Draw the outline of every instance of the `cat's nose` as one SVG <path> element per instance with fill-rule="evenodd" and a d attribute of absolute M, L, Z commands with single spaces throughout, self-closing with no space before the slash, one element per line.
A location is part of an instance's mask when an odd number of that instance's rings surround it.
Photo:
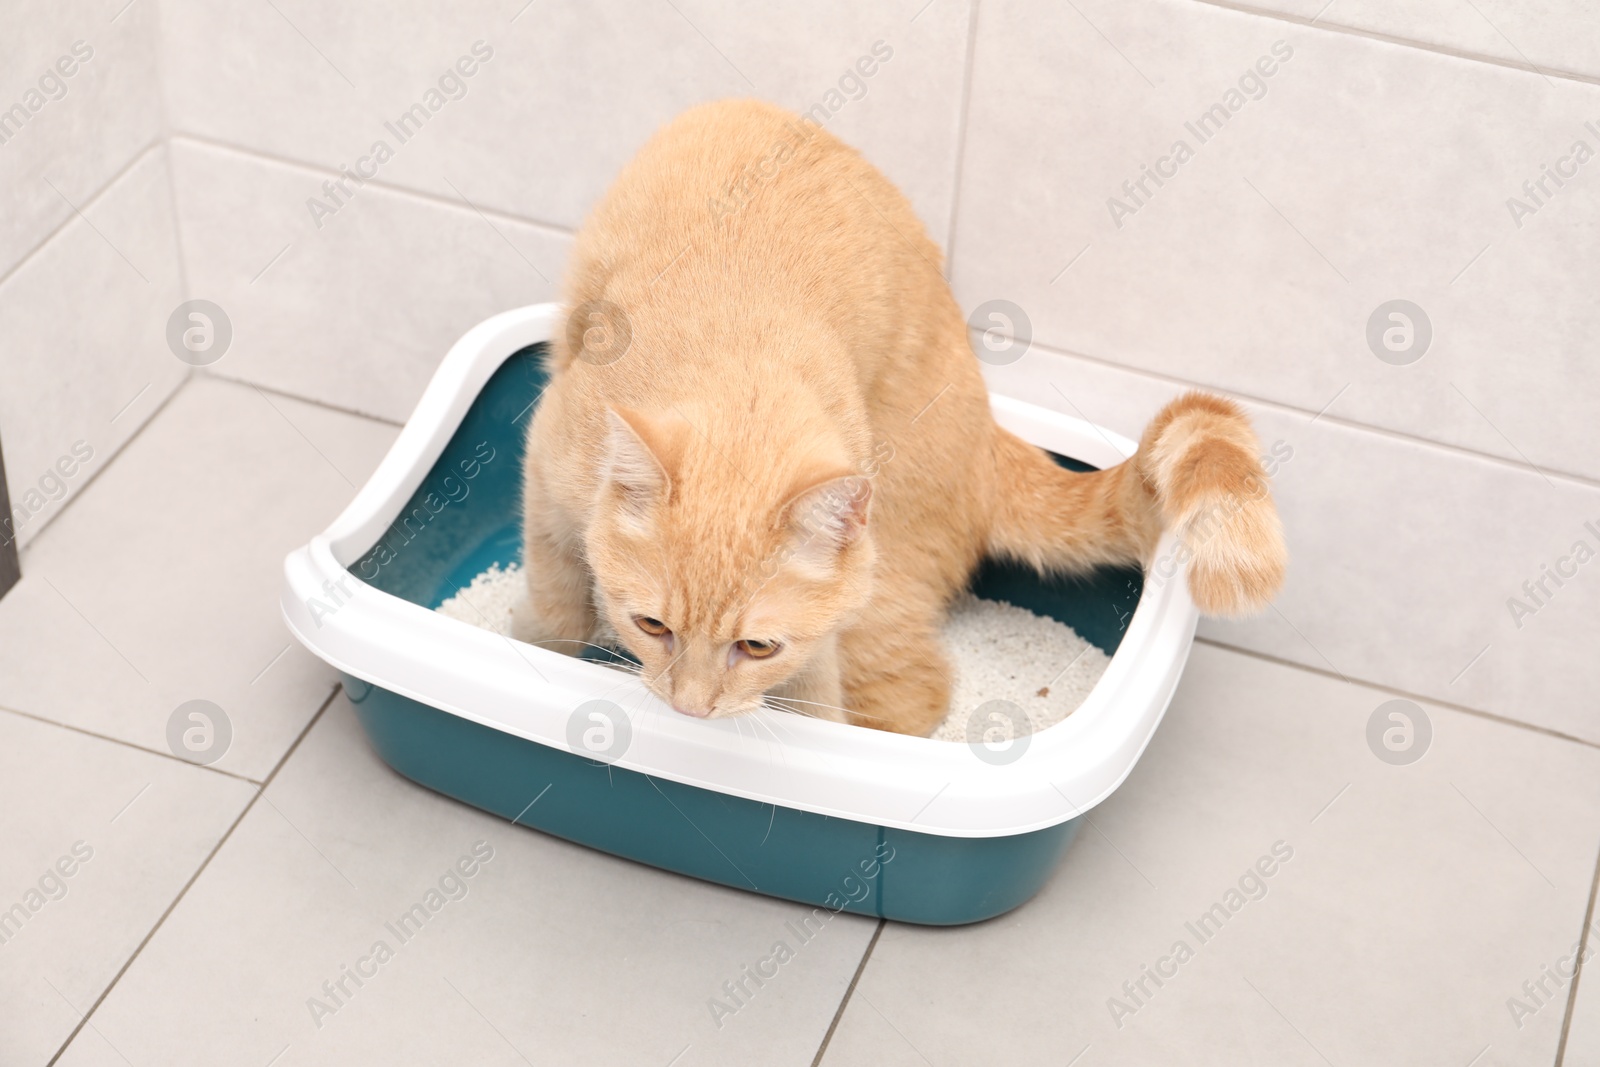
<path fill-rule="evenodd" d="M 709 707 L 685 707 L 675 700 L 673 702 L 674 710 L 682 714 L 698 718 L 704 718 L 708 716 L 710 709 Z"/>

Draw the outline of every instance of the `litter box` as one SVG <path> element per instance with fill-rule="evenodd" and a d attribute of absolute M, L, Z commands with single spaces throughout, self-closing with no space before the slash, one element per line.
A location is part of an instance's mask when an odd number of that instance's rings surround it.
<path fill-rule="evenodd" d="M 1044 580 L 1016 566 L 987 563 L 974 578 L 973 592 L 1054 617 L 1111 655 L 1110 664 L 1081 707 L 1055 727 L 1003 743 L 958 743 L 897 735 L 780 712 L 710 721 L 682 716 L 648 692 L 635 676 L 602 663 L 527 645 L 432 611 L 490 565 L 520 562 L 518 523 L 523 436 L 545 380 L 538 352 L 562 320 L 555 304 L 501 313 L 471 330 L 453 346 L 385 459 L 333 525 L 287 558 L 281 604 L 289 628 L 306 647 L 336 668 L 373 747 L 394 770 L 427 787 L 526 827 L 673 872 L 826 909 L 936 926 L 976 922 L 1016 908 L 1044 886 L 1087 811 L 1106 798 L 1131 771 L 1168 705 L 1191 647 L 1197 616 L 1182 579 L 1146 583 L 1137 569 L 1105 569 L 1086 577 Z M 994 396 L 992 408 L 1000 424 L 1081 469 L 1117 463 L 1135 444 L 1100 427 L 1013 399 Z"/>

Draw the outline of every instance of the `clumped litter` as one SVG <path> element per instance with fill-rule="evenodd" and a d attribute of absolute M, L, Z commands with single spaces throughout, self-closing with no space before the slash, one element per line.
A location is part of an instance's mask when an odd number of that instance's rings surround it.
<path fill-rule="evenodd" d="M 1065 719 L 1084 701 L 1109 664 L 1109 657 L 1064 624 L 1004 602 L 985 600 L 967 595 L 953 604 L 942 634 L 953 666 L 951 710 L 931 737 L 947 741 L 997 741 L 1043 730 Z M 504 635 L 510 635 L 512 610 L 526 590 L 519 566 L 493 564 L 437 609 L 441 614 Z M 968 738 L 972 713 L 994 701 L 1007 701 L 1022 713 L 983 714 L 977 726 L 988 733 Z"/>

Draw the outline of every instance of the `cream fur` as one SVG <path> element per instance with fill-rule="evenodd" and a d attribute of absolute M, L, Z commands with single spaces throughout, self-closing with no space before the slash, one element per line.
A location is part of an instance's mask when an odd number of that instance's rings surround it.
<path fill-rule="evenodd" d="M 626 167 L 578 236 L 567 281 L 569 324 L 551 347 L 551 381 L 529 430 L 524 533 L 530 600 L 517 612 L 517 634 L 527 641 L 590 640 L 608 630 L 642 660 L 646 684 L 686 714 L 720 716 L 750 711 L 767 695 L 792 698 L 798 710 L 879 728 L 926 735 L 946 713 L 949 667 L 937 635 L 945 608 L 986 553 L 1056 570 L 1149 559 L 1164 526 L 1190 532 L 1190 588 L 1203 610 L 1226 615 L 1261 608 L 1281 584 L 1286 555 L 1276 513 L 1256 456 L 1260 448 L 1240 410 L 1224 399 L 1193 393 L 1172 403 L 1151 424 L 1133 461 L 1102 472 L 1075 475 L 994 424 L 964 319 L 939 270 L 940 256 L 902 195 L 856 152 L 813 124 L 766 103 L 734 100 L 693 108 L 659 132 Z M 741 639 L 777 644 L 776 654 L 757 659 L 738 650 Z M 636 618 L 658 619 L 671 634 L 651 637 Z"/>

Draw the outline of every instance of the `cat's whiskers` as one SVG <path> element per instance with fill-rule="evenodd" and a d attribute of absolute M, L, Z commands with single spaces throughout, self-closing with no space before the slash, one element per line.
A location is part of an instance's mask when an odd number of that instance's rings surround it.
<path fill-rule="evenodd" d="M 833 705 L 819 702 L 802 700 L 800 698 L 776 696 L 769 696 L 767 700 L 799 703 L 837 711 L 849 716 L 886 721 L 879 717 Z M 786 710 L 812 717 L 821 718 L 816 713 L 810 712 L 797 708 L 783 708 Z"/>
<path fill-rule="evenodd" d="M 762 706 L 766 709 L 814 718 L 818 717 L 815 713 L 803 708 L 787 706 L 778 702 L 790 699 L 772 696 L 767 696 Z"/>
<path fill-rule="evenodd" d="M 730 716 L 734 721 L 736 730 L 742 739 L 743 735 L 742 722 L 748 720 L 752 727 L 752 741 L 760 741 L 760 736 L 754 718 L 748 715 L 741 714 Z"/>
<path fill-rule="evenodd" d="M 782 729 L 781 718 L 777 716 L 772 717 L 774 721 L 770 722 L 762 716 L 762 712 L 786 711 L 764 702 L 749 710 L 748 715 L 751 720 L 772 733 L 776 739 L 777 729 Z M 782 731 L 787 735 L 787 730 Z"/>
<path fill-rule="evenodd" d="M 763 703 L 750 711 L 749 716 L 754 730 L 765 729 L 777 746 L 779 752 L 786 760 L 788 746 L 788 742 L 785 738 L 780 736 L 771 723 L 766 722 L 759 713 L 769 709 Z"/>
<path fill-rule="evenodd" d="M 751 715 L 759 720 L 770 730 L 777 729 L 788 735 L 787 730 L 782 721 L 782 715 L 771 715 L 771 722 L 761 718 L 761 712 L 780 712 L 806 714 L 797 710 L 785 709 L 764 701 L 751 711 Z"/>
<path fill-rule="evenodd" d="M 615 648 L 580 639 L 550 639 L 531 643 L 541 647 L 560 644 L 565 645 L 580 645 L 600 651 L 612 656 L 618 656 Z"/>
<path fill-rule="evenodd" d="M 785 715 L 797 715 L 813 718 L 820 718 L 810 711 L 802 708 L 793 708 L 781 707 L 770 702 L 774 700 L 792 700 L 797 698 L 781 698 L 768 695 L 757 712 L 764 711 L 785 713 L 771 716 L 770 724 L 762 720 L 769 729 L 776 727 L 787 735 L 788 731 L 784 725 Z M 813 753 L 819 755 L 832 765 L 837 766 L 837 754 L 822 751 Z"/>

